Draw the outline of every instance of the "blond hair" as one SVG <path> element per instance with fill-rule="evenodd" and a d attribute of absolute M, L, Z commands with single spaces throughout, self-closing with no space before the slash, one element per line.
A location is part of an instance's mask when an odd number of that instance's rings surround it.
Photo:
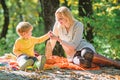
<path fill-rule="evenodd" d="M 17 25 L 16 29 L 16 33 L 17 31 L 18 35 L 20 35 L 24 32 L 27 32 L 31 29 L 33 29 L 33 26 L 28 22 L 21 22 Z"/>
<path fill-rule="evenodd" d="M 71 12 L 67 7 L 63 6 L 59 8 L 58 8 L 55 13 L 56 21 L 57 21 L 57 16 L 56 15 L 60 15 L 64 18 L 67 19 L 69 24 L 74 24 L 72 23 L 76 20 L 75 19 L 72 14 Z"/>

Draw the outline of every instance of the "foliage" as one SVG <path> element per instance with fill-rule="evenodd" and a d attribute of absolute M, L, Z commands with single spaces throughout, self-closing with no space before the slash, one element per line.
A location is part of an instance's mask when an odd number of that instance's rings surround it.
<path fill-rule="evenodd" d="M 15 40 L 17 36 L 10 31 L 12 30 L 9 30 L 7 35 L 5 40 L 5 38 L 0 39 L 0 52 L 1 50 L 0 55 L 4 55 L 6 53 L 11 53 L 12 52 L 12 48 L 14 43 L 14 39 Z M 12 35 L 11 36 L 11 34 L 12 34 Z"/>

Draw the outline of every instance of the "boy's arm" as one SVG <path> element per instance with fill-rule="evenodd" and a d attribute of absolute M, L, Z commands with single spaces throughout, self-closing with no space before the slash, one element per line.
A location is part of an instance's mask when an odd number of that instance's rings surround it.
<path fill-rule="evenodd" d="M 38 38 L 37 37 L 37 42 L 40 43 L 45 42 L 48 38 L 49 40 L 49 36 L 50 32 L 49 32 L 44 35 Z"/>

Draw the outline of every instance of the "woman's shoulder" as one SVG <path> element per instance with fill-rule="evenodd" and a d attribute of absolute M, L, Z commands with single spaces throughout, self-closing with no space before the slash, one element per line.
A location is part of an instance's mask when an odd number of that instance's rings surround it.
<path fill-rule="evenodd" d="M 56 21 L 55 26 L 54 24 L 54 28 L 58 30 L 62 28 L 62 27 L 59 22 Z"/>
<path fill-rule="evenodd" d="M 74 27 L 77 28 L 83 28 L 83 23 L 79 21 L 75 21 Z"/>
<path fill-rule="evenodd" d="M 76 21 L 76 25 L 83 26 L 83 23 L 79 21 Z"/>
<path fill-rule="evenodd" d="M 58 27 L 60 24 L 57 20 L 55 23 L 55 27 L 56 25 Z"/>

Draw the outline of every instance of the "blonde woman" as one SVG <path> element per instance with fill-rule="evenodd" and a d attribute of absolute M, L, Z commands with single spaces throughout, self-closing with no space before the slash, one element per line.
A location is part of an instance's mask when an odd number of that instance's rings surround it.
<path fill-rule="evenodd" d="M 53 35 L 49 38 L 51 38 L 50 40 L 52 48 L 53 49 L 56 43 L 56 41 L 60 42 L 60 43 L 62 46 L 65 52 L 67 58 L 69 62 L 73 62 L 73 63 L 78 65 L 82 64 L 84 67 L 89 68 L 91 67 L 92 62 L 94 62 L 93 60 L 94 54 L 97 55 L 94 53 L 96 53 L 95 49 L 92 44 L 88 43 L 84 38 L 83 40 L 83 31 L 84 29 L 83 24 L 74 18 L 71 12 L 67 7 L 63 6 L 59 8 L 58 8 L 55 13 L 55 17 L 56 21 L 53 28 Z M 96 56 L 100 57 L 102 58 L 99 58 L 99 60 L 104 57 L 99 55 Z M 108 62 L 112 62 L 110 61 L 108 60 Z M 105 56 L 104 58 L 106 59 Z M 96 61 L 95 63 L 97 63 Z"/>

